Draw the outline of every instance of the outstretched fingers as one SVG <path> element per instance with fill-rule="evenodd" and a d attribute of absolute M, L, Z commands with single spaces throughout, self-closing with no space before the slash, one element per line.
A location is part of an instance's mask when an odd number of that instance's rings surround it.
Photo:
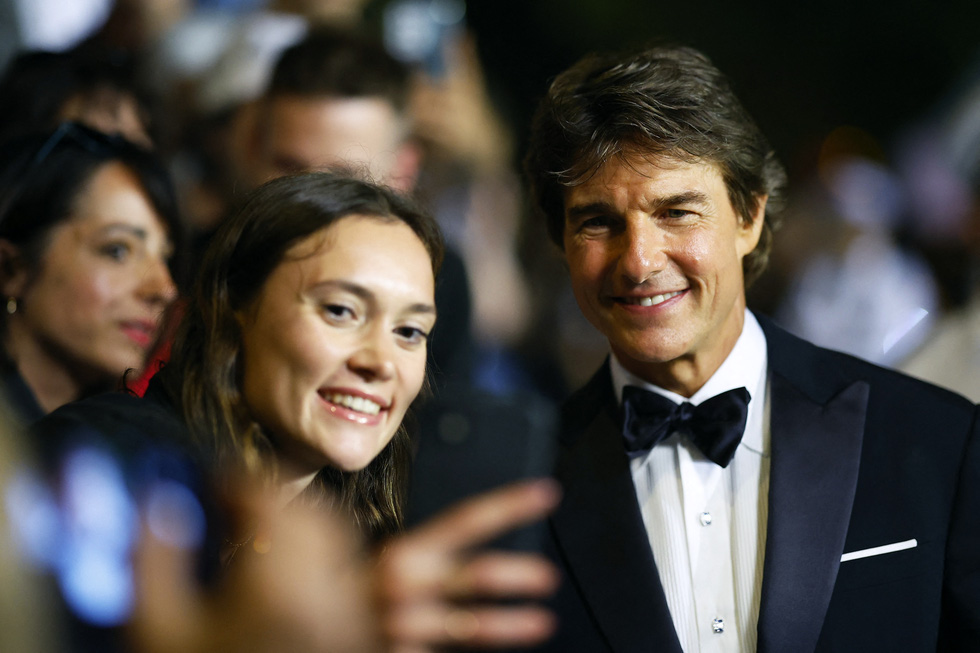
<path fill-rule="evenodd" d="M 509 485 L 460 502 L 408 534 L 409 538 L 426 546 L 446 551 L 459 550 L 484 543 L 513 529 L 543 518 L 555 507 L 560 499 L 559 485 L 551 479 L 538 479 Z"/>
<path fill-rule="evenodd" d="M 542 607 L 534 605 L 493 603 L 502 599 L 533 600 L 544 598 L 554 592 L 559 581 L 555 567 L 540 555 L 512 552 L 481 552 L 475 548 L 509 531 L 544 517 L 557 505 L 561 495 L 556 483 L 548 479 L 514 484 L 461 502 L 420 527 L 389 542 L 377 560 L 375 589 L 382 608 L 383 628 L 397 653 L 416 653 L 447 645 L 465 645 L 471 647 L 502 647 L 532 645 L 546 638 L 554 629 L 554 616 Z"/>

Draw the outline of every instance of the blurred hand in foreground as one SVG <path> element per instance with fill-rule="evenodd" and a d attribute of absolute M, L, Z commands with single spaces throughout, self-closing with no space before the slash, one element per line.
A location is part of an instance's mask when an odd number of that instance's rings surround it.
<path fill-rule="evenodd" d="M 516 484 L 463 501 L 421 526 L 388 541 L 372 562 L 366 557 L 349 523 L 338 515 L 305 506 L 278 507 L 276 502 L 259 494 L 243 492 L 235 498 L 235 521 L 251 525 L 219 580 L 210 588 L 202 588 L 196 578 L 193 554 L 158 537 L 147 527 L 134 563 L 137 597 L 129 634 L 135 651 L 142 653 L 188 652 L 269 653 L 281 651 L 347 653 L 427 653 L 443 646 L 482 647 L 528 646 L 543 640 L 555 630 L 552 613 L 537 605 L 498 602 L 504 599 L 533 600 L 548 597 L 558 585 L 557 571 L 537 554 L 478 550 L 474 548 L 522 525 L 541 519 L 557 505 L 560 491 L 552 480 Z M 174 516 L 174 528 L 180 529 L 179 516 Z"/>
<path fill-rule="evenodd" d="M 528 646 L 544 640 L 555 630 L 554 616 L 542 607 L 533 604 L 493 603 L 502 599 L 537 600 L 553 594 L 559 579 L 554 567 L 537 554 L 474 550 L 479 546 L 515 528 L 543 518 L 557 505 L 560 495 L 557 484 L 548 479 L 511 485 L 461 502 L 421 526 L 388 542 L 378 559 L 374 572 L 374 586 L 381 610 L 381 623 L 395 653 L 426 653 L 445 646 L 482 648 Z"/>
<path fill-rule="evenodd" d="M 248 492 L 236 497 L 235 517 L 254 526 L 232 553 L 233 557 L 214 587 L 203 589 L 196 580 L 193 555 L 157 538 L 147 529 L 135 561 L 136 605 L 130 628 L 134 649 L 140 653 L 188 652 L 267 653 L 291 652 L 374 653 L 385 650 L 368 580 L 367 559 L 347 519 L 330 512 L 299 505 L 280 506 L 268 497 Z"/>

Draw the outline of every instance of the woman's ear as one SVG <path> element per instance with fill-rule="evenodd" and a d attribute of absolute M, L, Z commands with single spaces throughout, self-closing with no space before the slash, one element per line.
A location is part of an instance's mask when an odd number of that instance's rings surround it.
<path fill-rule="evenodd" d="M 20 247 L 5 239 L 0 239 L 0 299 L 12 298 L 20 299 L 27 285 L 28 277 L 28 268 Z"/>

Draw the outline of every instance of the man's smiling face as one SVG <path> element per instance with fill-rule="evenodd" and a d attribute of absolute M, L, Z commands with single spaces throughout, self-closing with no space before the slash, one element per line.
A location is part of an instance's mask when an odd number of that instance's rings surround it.
<path fill-rule="evenodd" d="M 723 362 L 741 333 L 745 304 L 742 258 L 757 246 L 766 201 L 761 201 L 751 224 L 739 218 L 732 207 L 726 185 L 717 167 L 709 163 L 690 163 L 668 158 L 615 157 L 606 162 L 590 179 L 565 191 L 564 251 L 576 300 L 588 320 L 606 336 L 617 359 L 634 374 L 684 395 L 691 396 Z"/>

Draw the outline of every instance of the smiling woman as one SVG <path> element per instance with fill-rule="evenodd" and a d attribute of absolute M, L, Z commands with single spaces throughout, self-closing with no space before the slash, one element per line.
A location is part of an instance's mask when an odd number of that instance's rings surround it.
<path fill-rule="evenodd" d="M 401 421 L 421 388 L 425 373 L 427 335 L 435 322 L 434 278 L 442 259 L 442 240 L 433 220 L 393 193 L 366 183 L 329 175 L 303 175 L 270 182 L 256 191 L 238 214 L 225 223 L 215 236 L 200 269 L 192 303 L 177 338 L 169 365 L 160 373 L 158 384 L 175 399 L 195 440 L 207 446 L 221 465 L 233 465 L 274 480 L 287 499 L 308 487 L 334 489 L 359 524 L 375 535 L 391 533 L 401 525 L 401 485 L 408 468 L 409 440 Z"/>
<path fill-rule="evenodd" d="M 26 420 L 35 419 L 65 403 L 116 386 L 128 370 L 140 370 L 157 339 L 164 312 L 176 295 L 168 266 L 177 234 L 176 205 L 167 173 L 151 154 L 117 137 L 110 137 L 75 123 L 64 123 L 52 132 L 24 137 L 5 144 L 0 153 L 0 286 L 7 309 L 0 312 L 4 386 L 14 406 Z"/>

